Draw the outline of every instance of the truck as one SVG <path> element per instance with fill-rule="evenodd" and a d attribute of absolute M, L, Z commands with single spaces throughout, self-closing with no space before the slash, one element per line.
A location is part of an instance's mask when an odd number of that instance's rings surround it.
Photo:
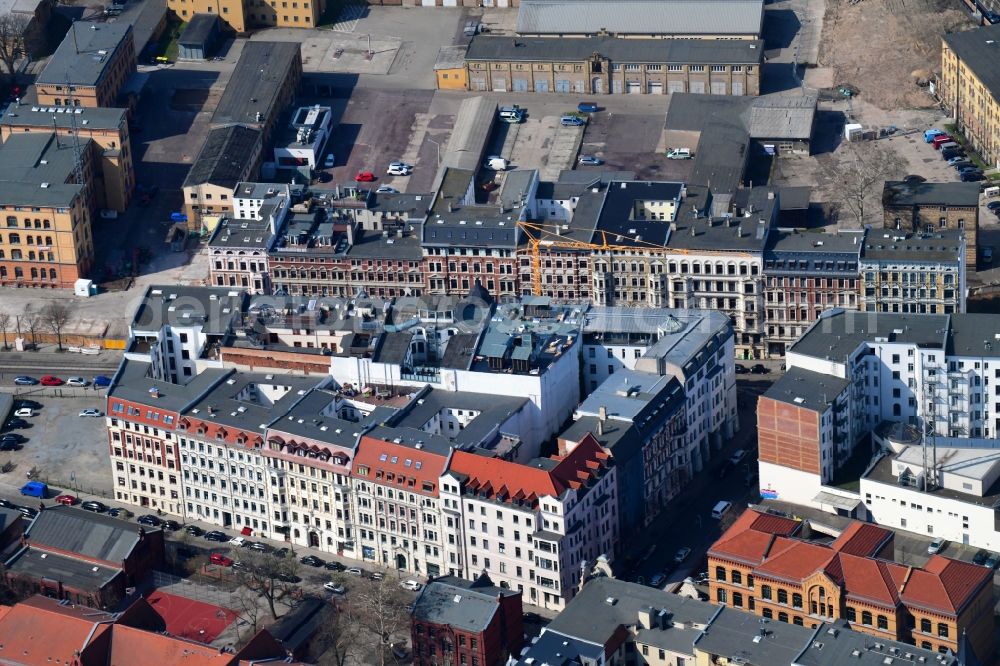
<path fill-rule="evenodd" d="M 41 499 L 47 498 L 48 490 L 47 484 L 39 481 L 30 481 L 20 488 L 20 495 L 35 497 Z"/>

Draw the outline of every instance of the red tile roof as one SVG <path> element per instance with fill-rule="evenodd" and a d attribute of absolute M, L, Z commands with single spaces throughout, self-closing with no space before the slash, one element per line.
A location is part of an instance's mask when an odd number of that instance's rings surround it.
<path fill-rule="evenodd" d="M 915 569 L 900 594 L 904 603 L 927 609 L 956 613 L 972 600 L 984 584 L 992 584 L 993 574 L 989 569 L 974 564 L 952 559 L 939 555 L 933 555 L 922 569 Z"/>
<path fill-rule="evenodd" d="M 410 492 L 430 496 L 437 496 L 439 479 L 447 463 L 447 457 L 430 451 L 400 444 L 365 435 L 361 438 L 354 460 L 351 473 L 352 477 L 386 486 L 402 488 Z M 367 474 L 362 476 L 358 472 L 359 468 L 367 468 Z M 424 490 L 424 483 L 430 484 L 430 490 Z"/>
<path fill-rule="evenodd" d="M 231 664 L 234 660 L 234 655 L 209 646 L 169 636 L 145 631 L 122 625 L 115 625 L 112 630 L 109 658 L 107 662 L 108 666 L 133 666 L 139 661 L 150 664 L 184 664 L 184 666 L 207 666 Z M 141 654 L 141 659 L 136 658 Z"/>
<path fill-rule="evenodd" d="M 523 464 L 496 458 L 491 458 L 458 450 L 453 452 L 449 470 L 468 476 L 467 487 L 503 500 L 523 500 L 533 503 L 542 496 L 559 497 L 567 490 L 582 488 L 607 464 L 610 457 L 589 432 L 572 451 L 565 456 L 551 458 L 559 462 L 553 467 L 539 464 Z"/>
<path fill-rule="evenodd" d="M 874 556 L 890 540 L 894 537 L 893 532 L 873 524 L 860 522 L 852 522 L 831 545 L 833 549 L 843 553 L 865 557 Z"/>
<path fill-rule="evenodd" d="M 841 570 L 843 588 L 848 596 L 857 600 L 877 603 L 890 608 L 895 607 L 899 601 L 897 580 L 905 577 L 907 567 L 888 561 L 841 553 L 836 557 Z"/>
<path fill-rule="evenodd" d="M 0 663 L 15 663 L 27 666 L 40 665 L 50 666 L 57 663 L 68 664 L 78 653 L 83 664 L 97 663 L 85 649 L 104 632 L 109 630 L 113 615 L 90 608 L 70 605 L 62 606 L 55 600 L 44 597 L 36 596 L 18 604 L 6 611 L 0 619 Z"/>
<path fill-rule="evenodd" d="M 730 527 L 712 546 L 709 551 L 710 555 L 751 564 L 759 564 L 772 553 L 776 536 L 788 536 L 794 534 L 802 524 L 796 520 L 750 510 L 742 513 Z M 780 549 L 790 544 L 778 544 Z"/>
<path fill-rule="evenodd" d="M 826 567 L 835 554 L 829 547 L 802 541 L 787 540 L 792 543 L 779 553 L 773 554 L 754 570 L 756 575 L 795 581 L 799 581 Z"/>

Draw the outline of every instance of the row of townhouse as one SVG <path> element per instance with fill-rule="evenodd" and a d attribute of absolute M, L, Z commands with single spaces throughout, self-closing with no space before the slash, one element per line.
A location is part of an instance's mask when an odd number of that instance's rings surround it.
<path fill-rule="evenodd" d="M 380 298 L 465 294 L 478 285 L 497 297 L 542 296 L 562 302 L 590 299 L 595 305 L 719 310 L 730 318 L 737 330 L 736 353 L 743 358 L 778 356 L 827 308 L 843 307 L 890 312 L 952 313 L 965 311 L 967 257 L 975 258 L 977 191 L 967 191 L 970 184 L 922 184 L 919 192 L 903 183 L 886 183 L 886 229 L 828 234 L 803 233 L 777 228 L 781 192 L 760 186 L 724 195 L 706 188 L 671 182 L 634 181 L 626 174 L 542 183 L 534 170 L 507 174 L 495 206 L 475 203 L 472 170 L 444 168 L 437 192 L 431 195 L 370 193 L 348 188 L 312 192 L 267 184 L 241 184 L 233 199 L 250 201 L 250 192 L 268 191 L 275 205 L 256 197 L 248 210 L 219 225 L 210 243 L 212 285 L 244 288 L 253 293 L 325 298 L 367 295 Z"/>

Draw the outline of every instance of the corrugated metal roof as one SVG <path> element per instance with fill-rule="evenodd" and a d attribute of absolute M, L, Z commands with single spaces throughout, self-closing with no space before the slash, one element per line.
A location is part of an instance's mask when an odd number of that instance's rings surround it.
<path fill-rule="evenodd" d="M 138 542 L 141 526 L 113 518 L 94 514 L 75 507 L 48 507 L 39 514 L 30 527 L 28 534 L 31 543 L 42 547 L 47 546 L 93 559 L 117 563 L 124 561 Z"/>
<path fill-rule="evenodd" d="M 595 34 L 602 31 L 612 34 L 663 35 L 760 35 L 763 18 L 763 0 L 521 0 L 516 29 L 521 34 Z"/>

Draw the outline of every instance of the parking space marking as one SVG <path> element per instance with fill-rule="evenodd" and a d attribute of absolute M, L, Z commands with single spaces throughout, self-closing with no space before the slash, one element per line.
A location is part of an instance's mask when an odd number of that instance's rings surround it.
<path fill-rule="evenodd" d="M 338 15 L 336 21 L 332 24 L 331 30 L 338 32 L 352 33 L 356 30 L 359 20 L 363 17 L 367 10 L 367 5 L 355 3 L 351 3 L 344 6 Z"/>

